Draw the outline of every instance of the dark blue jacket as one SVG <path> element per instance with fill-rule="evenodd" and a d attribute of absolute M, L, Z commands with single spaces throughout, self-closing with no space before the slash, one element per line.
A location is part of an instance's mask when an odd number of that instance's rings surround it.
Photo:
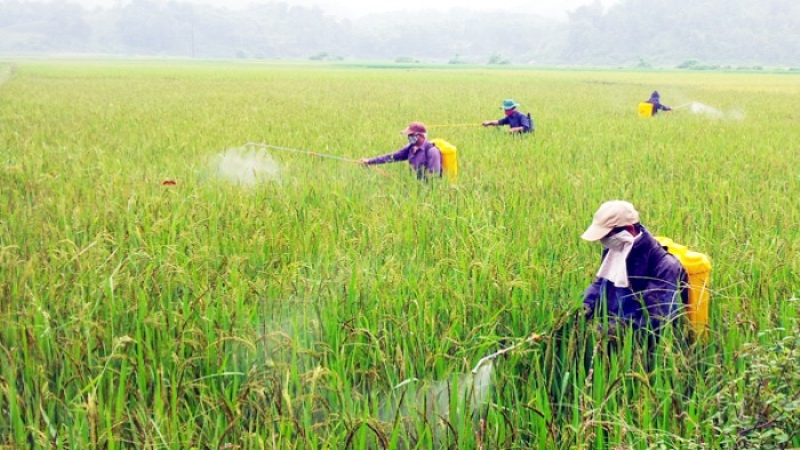
<path fill-rule="evenodd" d="M 626 261 L 629 283 L 629 288 L 618 288 L 606 279 L 598 278 L 584 291 L 584 307 L 588 309 L 590 318 L 600 309 L 608 314 L 610 328 L 620 325 L 630 324 L 636 329 L 647 328 L 658 332 L 664 324 L 676 318 L 688 301 L 688 277 L 680 261 L 673 255 L 667 252 L 642 225 L 641 235 L 638 236 Z M 608 252 L 604 248 L 602 256 Z"/>
<path fill-rule="evenodd" d="M 653 106 L 652 116 L 656 115 L 659 110 L 666 111 L 671 111 L 671 108 L 667 106 L 661 104 L 659 98 L 657 97 L 650 97 L 652 98 L 648 99 L 647 103 L 651 103 Z"/>
<path fill-rule="evenodd" d="M 527 115 L 515 110 L 512 114 L 508 116 L 504 116 L 503 118 L 498 120 L 498 125 L 508 125 L 512 128 L 520 127 L 520 126 L 524 128 L 523 132 L 530 132 L 533 127 L 532 121 Z"/>

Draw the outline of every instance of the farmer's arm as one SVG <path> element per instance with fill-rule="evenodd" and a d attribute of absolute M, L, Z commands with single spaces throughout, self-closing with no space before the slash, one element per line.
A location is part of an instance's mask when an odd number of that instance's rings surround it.
<path fill-rule="evenodd" d="M 407 160 L 409 156 L 410 150 L 411 145 L 408 145 L 395 152 L 372 158 L 366 159 L 361 159 L 360 162 L 364 164 L 371 165 L 375 165 Z"/>
<path fill-rule="evenodd" d="M 594 282 L 588 286 L 583 295 L 583 307 L 587 319 L 591 319 L 594 315 L 598 299 L 600 298 L 602 289 L 602 278 L 595 278 Z"/>
<path fill-rule="evenodd" d="M 498 120 L 488 120 L 488 121 L 481 122 L 483 126 L 496 126 L 500 123 L 499 122 Z"/>
<path fill-rule="evenodd" d="M 597 305 L 598 300 L 604 295 L 603 290 L 605 284 L 603 278 L 596 277 L 594 281 L 584 292 L 583 298 L 584 296 L 583 304 L 587 319 L 591 319 L 594 315 Z M 601 264 L 608 251 L 607 249 L 603 249 L 601 253 Z"/>

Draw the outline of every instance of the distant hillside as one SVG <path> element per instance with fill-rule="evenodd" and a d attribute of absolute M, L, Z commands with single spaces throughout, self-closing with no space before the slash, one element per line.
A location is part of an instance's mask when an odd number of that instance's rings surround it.
<path fill-rule="evenodd" d="M 0 1 L 0 54 L 20 54 L 64 52 L 219 58 L 379 59 L 383 60 L 494 64 L 534 64 L 640 66 L 678 66 L 695 69 L 763 65 L 800 67 L 800 27 L 795 26 L 800 14 L 800 2 L 727 0 L 624 0 L 605 11 L 599 1 L 571 12 L 567 22 L 550 21 L 537 16 L 517 14 L 512 11 L 488 13 L 457 9 L 448 13 L 431 11 L 416 17 L 412 26 L 403 14 L 372 15 L 353 21 L 335 18 L 319 8 L 290 7 L 283 3 L 260 4 L 233 10 L 201 4 L 137 0 L 113 7 L 86 9 L 65 1 L 43 2 Z"/>

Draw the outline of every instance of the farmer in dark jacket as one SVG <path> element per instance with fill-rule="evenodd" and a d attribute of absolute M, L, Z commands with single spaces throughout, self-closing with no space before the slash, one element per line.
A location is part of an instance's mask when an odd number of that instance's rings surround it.
<path fill-rule="evenodd" d="M 426 179 L 430 176 L 441 176 L 442 172 L 441 157 L 441 152 L 434 144 L 427 140 L 427 131 L 425 125 L 420 122 L 413 122 L 400 133 L 407 136 L 408 144 L 395 152 L 368 159 L 366 158 L 358 160 L 361 164 L 372 165 L 390 163 L 400 161 L 408 161 L 418 179 Z"/>
<path fill-rule="evenodd" d="M 533 122 L 529 115 L 517 111 L 518 104 L 512 99 L 505 99 L 502 107 L 506 116 L 501 119 L 481 122 L 483 126 L 503 126 L 507 125 L 510 127 L 508 131 L 513 134 L 520 133 L 526 133 L 531 132 L 534 128 Z"/>
<path fill-rule="evenodd" d="M 656 115 L 659 110 L 665 111 L 671 111 L 671 108 L 660 103 L 660 95 L 657 91 L 653 91 L 650 97 L 646 102 L 653 105 L 652 112 L 652 116 Z"/>
<path fill-rule="evenodd" d="M 602 313 L 607 315 L 609 333 L 615 332 L 618 327 L 632 326 L 634 330 L 651 330 L 657 337 L 663 326 L 677 317 L 686 301 L 688 277 L 679 260 L 665 250 L 639 221 L 639 214 L 629 202 L 615 200 L 601 204 L 591 224 L 581 237 L 590 242 L 598 241 L 603 244 L 602 262 L 595 281 L 585 290 L 583 304 L 588 320 Z"/>

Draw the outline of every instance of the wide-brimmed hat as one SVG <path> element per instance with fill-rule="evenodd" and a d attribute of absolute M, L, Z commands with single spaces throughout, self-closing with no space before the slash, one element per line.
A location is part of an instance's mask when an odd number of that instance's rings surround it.
<path fill-rule="evenodd" d="M 507 99 L 503 101 L 503 105 L 502 106 L 503 110 L 510 110 L 515 108 L 519 106 L 519 104 L 512 99 Z"/>
<path fill-rule="evenodd" d="M 421 122 L 411 122 L 406 128 L 399 133 L 405 135 L 409 135 L 419 133 L 427 133 L 425 125 Z"/>
<path fill-rule="evenodd" d="M 631 203 L 620 200 L 612 200 L 602 204 L 595 214 L 592 223 L 586 230 L 581 237 L 582 239 L 593 242 L 601 239 L 614 229 L 620 227 L 631 225 L 639 223 L 639 214 Z"/>

